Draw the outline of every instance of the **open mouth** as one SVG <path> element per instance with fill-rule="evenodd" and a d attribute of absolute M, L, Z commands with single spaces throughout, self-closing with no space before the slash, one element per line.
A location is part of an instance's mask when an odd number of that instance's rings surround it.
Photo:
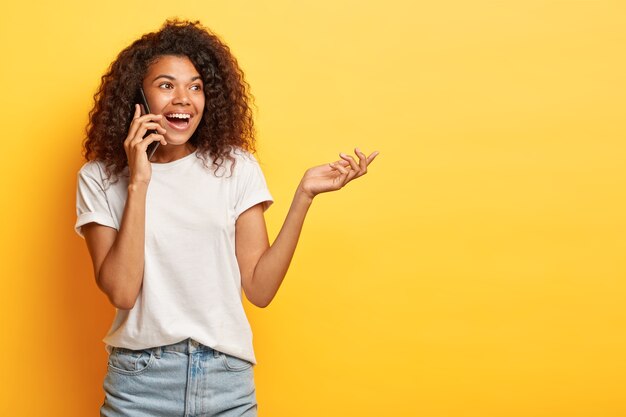
<path fill-rule="evenodd" d="M 170 113 L 165 115 L 167 122 L 174 127 L 180 129 L 185 129 L 189 124 L 191 116 L 190 114 L 182 113 Z"/>

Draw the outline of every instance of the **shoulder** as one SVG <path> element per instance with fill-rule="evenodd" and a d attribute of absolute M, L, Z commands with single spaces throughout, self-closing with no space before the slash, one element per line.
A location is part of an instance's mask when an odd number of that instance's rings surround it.
<path fill-rule="evenodd" d="M 103 179 L 103 175 L 105 168 L 102 162 L 96 160 L 92 160 L 87 162 L 79 169 L 78 174 L 79 177 L 86 177 L 101 180 Z"/>
<path fill-rule="evenodd" d="M 252 171 L 259 170 L 260 167 L 257 159 L 252 153 L 240 148 L 236 148 L 229 153 L 232 159 L 232 170 L 234 176 L 243 175 Z"/>
<path fill-rule="evenodd" d="M 241 148 L 235 148 L 230 152 L 230 156 L 235 160 L 235 163 L 249 163 L 258 164 L 256 157 L 251 153 Z"/>
<path fill-rule="evenodd" d="M 88 179 L 96 182 L 104 188 L 111 184 L 116 182 L 115 177 L 109 174 L 107 170 L 106 166 L 103 161 L 97 160 L 92 160 L 85 163 L 79 170 L 77 174 L 79 179 L 86 180 Z M 127 171 L 126 167 L 121 174 L 123 176 Z"/>
<path fill-rule="evenodd" d="M 264 165 L 262 158 L 259 158 L 259 156 L 241 148 L 237 148 L 230 153 L 230 154 L 236 163 L 240 163 L 243 165 L 247 165 L 259 167 Z"/>

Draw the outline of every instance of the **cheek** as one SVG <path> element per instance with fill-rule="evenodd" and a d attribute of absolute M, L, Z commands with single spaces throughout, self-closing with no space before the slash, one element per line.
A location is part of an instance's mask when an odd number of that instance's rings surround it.
<path fill-rule="evenodd" d="M 205 101 L 203 98 L 202 100 L 198 100 L 196 104 L 196 108 L 199 114 L 203 114 L 204 113 L 205 105 Z"/>
<path fill-rule="evenodd" d="M 151 112 L 154 114 L 160 114 L 162 109 L 168 104 L 168 100 L 167 97 L 163 97 L 162 95 L 153 95 L 149 100 L 148 98 L 148 102 L 151 108 Z"/>

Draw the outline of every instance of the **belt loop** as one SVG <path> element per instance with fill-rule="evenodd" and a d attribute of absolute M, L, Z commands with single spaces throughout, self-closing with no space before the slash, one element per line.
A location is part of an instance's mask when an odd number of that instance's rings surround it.
<path fill-rule="evenodd" d="M 213 350 L 214 358 L 218 358 L 220 353 L 220 352 L 214 349 Z"/>
<path fill-rule="evenodd" d="M 155 348 L 154 347 L 153 352 L 154 354 L 157 359 L 160 359 L 162 354 L 162 347 L 160 346 Z"/>

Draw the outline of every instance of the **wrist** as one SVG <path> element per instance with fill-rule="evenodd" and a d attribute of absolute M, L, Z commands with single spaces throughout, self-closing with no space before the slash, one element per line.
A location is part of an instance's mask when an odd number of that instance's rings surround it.
<path fill-rule="evenodd" d="M 296 192 L 294 199 L 298 201 L 308 205 L 312 204 L 312 202 L 315 196 L 305 190 L 302 186 L 302 184 L 300 184 L 297 189 Z"/>
<path fill-rule="evenodd" d="M 148 187 L 149 181 L 146 181 L 137 180 L 130 182 L 128 185 L 128 191 L 129 193 L 140 192 L 146 192 Z"/>

